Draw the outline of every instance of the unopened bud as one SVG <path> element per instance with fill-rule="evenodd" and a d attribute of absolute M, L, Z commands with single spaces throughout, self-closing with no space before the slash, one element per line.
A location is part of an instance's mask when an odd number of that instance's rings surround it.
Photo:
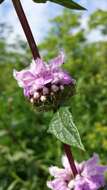
<path fill-rule="evenodd" d="M 52 85 L 51 88 L 53 92 L 57 92 L 59 89 L 59 87 L 55 85 Z"/>
<path fill-rule="evenodd" d="M 46 87 L 44 87 L 43 90 L 43 95 L 47 95 L 49 92 L 48 88 Z"/>
<path fill-rule="evenodd" d="M 62 90 L 64 90 L 64 86 L 62 85 L 60 85 L 60 90 L 64 91 Z"/>
<path fill-rule="evenodd" d="M 51 96 L 54 96 L 54 92 L 51 92 Z"/>
<path fill-rule="evenodd" d="M 34 98 L 37 99 L 39 98 L 39 93 L 37 92 L 34 93 Z"/>
<path fill-rule="evenodd" d="M 32 98 L 31 97 L 30 101 L 33 105 L 34 102 L 34 99 Z"/>
<path fill-rule="evenodd" d="M 44 102 L 46 101 L 46 97 L 45 96 L 41 96 L 40 99 L 43 103 Z"/>

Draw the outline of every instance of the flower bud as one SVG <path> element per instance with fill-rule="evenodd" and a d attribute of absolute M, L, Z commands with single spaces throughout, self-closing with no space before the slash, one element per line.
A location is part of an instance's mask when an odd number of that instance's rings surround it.
<path fill-rule="evenodd" d="M 34 99 L 38 99 L 40 95 L 39 96 L 39 92 L 35 92 L 34 95 Z"/>
<path fill-rule="evenodd" d="M 43 95 L 47 95 L 49 92 L 48 88 L 46 87 L 44 87 L 43 90 Z"/>
<path fill-rule="evenodd" d="M 46 97 L 45 96 L 41 96 L 40 99 L 43 103 L 44 102 L 46 101 Z"/>
<path fill-rule="evenodd" d="M 33 105 L 34 102 L 34 99 L 32 98 L 31 97 L 30 101 Z"/>
<path fill-rule="evenodd" d="M 64 91 L 62 90 L 64 90 L 64 86 L 62 85 L 60 85 L 60 90 Z"/>
<path fill-rule="evenodd" d="M 56 85 L 52 85 L 51 88 L 53 92 L 57 92 L 59 89 L 60 88 Z"/>

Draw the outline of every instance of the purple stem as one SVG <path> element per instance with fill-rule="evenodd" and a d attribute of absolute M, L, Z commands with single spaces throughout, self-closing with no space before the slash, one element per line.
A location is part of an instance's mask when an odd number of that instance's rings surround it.
<path fill-rule="evenodd" d="M 19 19 L 25 34 L 31 50 L 33 57 L 35 60 L 39 57 L 40 59 L 40 56 L 38 48 L 35 41 L 31 30 L 25 14 L 22 6 L 20 0 L 12 0 L 14 7 L 16 11 L 17 15 Z M 65 144 L 64 145 L 65 153 L 67 157 L 71 167 L 74 177 L 78 174 L 74 161 L 72 153 L 69 145 Z"/>
<path fill-rule="evenodd" d="M 25 34 L 31 50 L 32 52 L 33 57 L 35 60 L 39 57 L 40 59 L 40 56 L 37 45 L 36 44 L 31 30 L 28 22 L 26 17 L 22 6 L 20 0 L 12 0 L 14 7 L 16 11 L 17 15 L 19 19 Z"/>
<path fill-rule="evenodd" d="M 74 160 L 70 146 L 66 144 L 64 144 L 64 147 L 65 153 L 68 159 L 71 169 L 73 173 L 74 177 L 75 179 L 75 177 L 78 173 Z"/>

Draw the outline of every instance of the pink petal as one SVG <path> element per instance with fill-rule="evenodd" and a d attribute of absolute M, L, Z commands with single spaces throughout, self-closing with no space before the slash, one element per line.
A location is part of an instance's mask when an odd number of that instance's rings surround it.
<path fill-rule="evenodd" d="M 49 171 L 52 177 L 53 175 L 55 178 L 59 178 L 64 180 L 67 181 L 65 180 L 69 181 L 71 177 L 68 172 L 64 169 L 61 169 L 57 167 L 51 167 L 50 166 Z"/>
<path fill-rule="evenodd" d="M 35 79 L 34 75 L 28 70 L 24 69 L 26 70 L 21 70 L 23 71 L 18 72 L 15 70 L 13 71 L 13 75 L 16 80 L 17 80 L 20 87 L 23 87 L 31 85 L 32 83 Z"/>
<path fill-rule="evenodd" d="M 34 89 L 34 91 L 39 89 L 43 88 L 44 84 L 44 80 L 41 76 L 41 78 L 37 78 L 32 85 L 32 89 Z"/>
<path fill-rule="evenodd" d="M 60 189 L 68 190 L 66 182 L 62 181 L 64 180 L 58 179 L 54 179 L 56 180 L 50 181 L 47 182 L 47 186 L 53 190 L 62 190 Z"/>
<path fill-rule="evenodd" d="M 26 88 L 24 88 L 24 94 L 27 98 L 28 97 L 31 95 L 30 90 L 30 88 L 28 87 Z"/>
<path fill-rule="evenodd" d="M 63 76 L 62 83 L 64 85 L 72 84 L 70 83 L 74 84 L 74 81 L 71 77 L 67 72 L 63 72 Z"/>
<path fill-rule="evenodd" d="M 66 173 L 67 171 L 70 176 L 70 180 L 71 179 L 73 178 L 73 174 L 71 170 L 71 168 L 69 164 L 68 160 L 66 156 L 63 156 L 62 159 L 62 164 L 65 169 L 66 169 Z M 77 169 L 79 168 L 79 164 L 76 162 L 75 162 Z"/>
<path fill-rule="evenodd" d="M 66 156 L 63 156 L 62 159 L 62 164 L 64 168 L 70 170 L 70 166 L 68 160 Z"/>
<path fill-rule="evenodd" d="M 59 56 L 51 60 L 49 63 L 51 66 L 52 70 L 60 67 L 64 62 L 64 60 L 65 56 L 63 52 L 61 52 Z"/>
<path fill-rule="evenodd" d="M 52 82 L 53 78 L 53 77 L 50 73 L 46 73 L 44 77 L 43 75 L 44 81 L 44 83 L 45 85 Z"/>
<path fill-rule="evenodd" d="M 73 189 L 78 190 L 95 190 L 96 188 L 96 184 L 89 180 L 89 179 L 78 175 L 77 177 L 76 175 L 75 184 L 75 188 Z"/>
<path fill-rule="evenodd" d="M 46 67 L 44 62 L 40 59 L 38 58 L 36 61 L 36 66 L 37 64 L 36 70 L 37 74 L 42 73 L 46 71 Z"/>
<path fill-rule="evenodd" d="M 33 74 L 36 76 L 40 74 L 41 73 L 43 73 L 46 69 L 45 63 L 39 58 L 35 60 L 33 60 L 32 64 L 31 62 L 30 70 L 32 73 Z"/>
<path fill-rule="evenodd" d="M 94 171 L 96 167 L 99 162 L 99 156 L 96 154 L 94 154 L 92 158 L 85 162 L 84 168 L 82 173 L 85 177 L 86 176 L 92 175 L 91 174 L 93 171 L 93 169 Z"/>
<path fill-rule="evenodd" d="M 47 183 L 47 187 L 53 190 L 54 190 L 52 181 L 48 181 Z"/>

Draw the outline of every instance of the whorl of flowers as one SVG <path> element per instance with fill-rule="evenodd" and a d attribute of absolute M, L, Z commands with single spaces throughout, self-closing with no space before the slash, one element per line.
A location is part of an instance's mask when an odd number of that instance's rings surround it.
<path fill-rule="evenodd" d="M 18 72 L 19 71 L 14 70 L 13 74 L 15 79 L 17 80 L 20 87 L 24 89 L 24 94 L 32 103 L 39 104 L 39 103 L 53 100 L 59 92 L 64 91 L 65 87 L 69 85 L 72 86 L 75 84 L 75 80 L 65 71 L 61 68 L 61 67 L 64 62 L 64 54 L 61 52 L 59 56 L 55 58 L 48 63 L 46 63 L 39 58 L 37 60 L 33 60 L 30 66 L 27 68 L 23 70 Z"/>
<path fill-rule="evenodd" d="M 49 168 L 49 171 L 52 177 L 56 178 L 51 181 L 48 181 L 47 184 L 48 187 L 53 190 L 97 190 L 105 186 L 105 181 L 104 174 L 106 170 L 107 172 L 107 166 L 103 166 L 99 165 L 99 158 L 97 154 L 94 154 L 92 158 L 87 161 L 80 163 L 75 162 L 78 171 L 78 175 L 74 178 L 70 166 L 66 157 L 64 156 L 62 159 L 63 166 L 64 168 L 53 167 L 53 166 Z"/>

